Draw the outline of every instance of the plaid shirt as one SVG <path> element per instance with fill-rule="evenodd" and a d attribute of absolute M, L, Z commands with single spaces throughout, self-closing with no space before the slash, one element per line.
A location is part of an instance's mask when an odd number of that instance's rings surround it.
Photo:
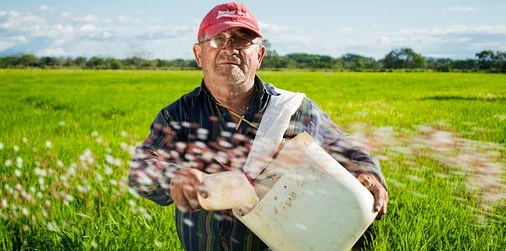
<path fill-rule="evenodd" d="M 242 168 L 257 130 L 246 123 L 242 123 L 236 132 L 236 124 L 232 122 L 231 114 L 224 108 L 217 105 L 216 101 L 210 94 L 202 81 L 202 85 L 161 110 L 151 126 L 151 133 L 141 146 L 137 148 L 130 170 L 129 185 L 141 195 L 161 205 L 168 205 L 172 203 L 169 193 L 170 173 L 176 168 L 184 167 L 197 168 L 207 173 L 221 172 L 233 168 Z M 232 215 L 231 210 L 184 212 L 176 209 L 175 221 L 179 239 L 186 250 L 263 250 L 268 247 L 237 219 Z M 352 173 L 371 172 L 377 175 L 386 187 L 378 162 L 356 143 L 351 137 L 347 135 L 311 100 L 304 98 L 298 110 L 292 117 L 289 126 L 284 135 L 285 138 L 292 138 L 301 132 L 307 132 L 330 154 Z M 244 118 L 254 124 L 258 125 L 272 95 L 279 95 L 272 85 L 263 83 L 257 75 L 254 82 L 257 91 Z"/>

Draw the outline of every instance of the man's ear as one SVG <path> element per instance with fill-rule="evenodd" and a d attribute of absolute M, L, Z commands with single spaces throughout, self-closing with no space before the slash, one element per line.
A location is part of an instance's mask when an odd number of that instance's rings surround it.
<path fill-rule="evenodd" d="M 193 47 L 193 51 L 197 65 L 200 67 L 201 67 L 201 51 L 202 49 L 200 45 L 201 44 L 195 43 Z"/>
<path fill-rule="evenodd" d="M 257 67 L 257 71 L 260 68 L 262 61 L 265 55 L 266 49 L 267 48 L 263 45 L 262 44 L 258 52 L 258 62 L 259 62 Z"/>

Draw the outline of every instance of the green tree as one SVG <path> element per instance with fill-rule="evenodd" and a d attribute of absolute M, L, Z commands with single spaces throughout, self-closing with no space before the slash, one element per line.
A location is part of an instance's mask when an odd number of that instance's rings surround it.
<path fill-rule="evenodd" d="M 32 54 L 22 54 L 18 59 L 16 63 L 18 66 L 29 67 L 35 67 L 39 66 L 39 59 L 35 56 Z"/>
<path fill-rule="evenodd" d="M 399 48 L 391 51 L 387 54 L 383 60 L 384 68 L 391 69 L 406 69 L 424 68 L 426 63 L 425 58 L 421 55 L 415 52 L 410 48 Z"/>
<path fill-rule="evenodd" d="M 483 70 L 492 70 L 495 63 L 495 55 L 493 51 L 491 50 L 484 50 L 475 54 L 478 59 L 478 64 L 480 69 Z"/>
<path fill-rule="evenodd" d="M 80 56 L 80 57 L 75 58 L 74 62 L 76 66 L 83 68 L 86 67 L 87 58 L 85 57 Z"/>

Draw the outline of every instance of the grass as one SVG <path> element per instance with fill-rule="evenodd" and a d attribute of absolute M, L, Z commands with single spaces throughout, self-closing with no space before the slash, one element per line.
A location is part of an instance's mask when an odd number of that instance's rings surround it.
<path fill-rule="evenodd" d="M 173 222 L 173 206 L 160 207 L 129 192 L 126 182 L 130 153 L 148 133 L 149 127 L 158 110 L 199 85 L 202 75 L 196 71 L 114 71 L 36 70 L 0 70 L 0 171 L 2 182 L 0 188 L 0 250 L 142 250 L 146 249 L 181 250 Z M 326 110 L 333 120 L 370 147 L 372 152 L 381 159 L 390 194 L 389 212 L 383 219 L 374 223 L 363 239 L 364 250 L 502 250 L 506 244 L 506 169 L 504 165 L 506 133 L 506 75 L 492 74 L 428 73 L 342 73 L 320 72 L 272 72 L 262 71 L 258 74 L 266 81 L 288 90 L 304 92 Z"/>

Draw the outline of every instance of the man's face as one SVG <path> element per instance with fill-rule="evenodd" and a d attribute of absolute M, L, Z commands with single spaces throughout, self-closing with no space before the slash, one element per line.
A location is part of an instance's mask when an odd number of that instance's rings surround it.
<path fill-rule="evenodd" d="M 212 43 L 209 41 L 194 45 L 194 52 L 197 63 L 203 70 L 205 80 L 207 84 L 229 84 L 231 85 L 244 83 L 249 80 L 253 80 L 257 69 L 259 68 L 265 52 L 265 47 L 261 44 L 261 39 L 257 37 L 250 31 L 246 29 L 238 28 L 223 31 L 213 37 L 219 37 L 221 41 L 226 40 L 225 45 L 223 47 L 213 48 Z M 228 40 L 229 38 L 246 39 L 254 43 L 238 48 L 232 41 Z M 212 37 L 205 36 L 202 41 L 208 40 Z"/>

